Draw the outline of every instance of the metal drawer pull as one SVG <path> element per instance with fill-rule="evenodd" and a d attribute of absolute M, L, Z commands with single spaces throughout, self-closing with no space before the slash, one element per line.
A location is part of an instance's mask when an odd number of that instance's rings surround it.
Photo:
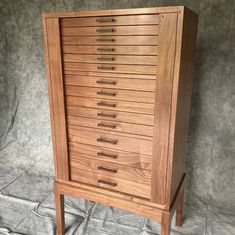
<path fill-rule="evenodd" d="M 97 112 L 97 116 L 106 117 L 112 118 L 116 118 L 116 115 L 114 114 L 98 113 Z"/>
<path fill-rule="evenodd" d="M 99 84 L 103 84 L 112 85 L 116 85 L 117 82 L 116 81 L 102 80 L 97 80 L 96 83 Z"/>
<path fill-rule="evenodd" d="M 114 173 L 117 173 L 117 170 L 116 169 L 112 169 L 106 168 L 102 166 L 97 167 L 97 170 L 106 171 L 116 174 Z"/>
<path fill-rule="evenodd" d="M 97 141 L 98 142 L 102 142 L 111 144 L 115 145 L 119 142 L 116 140 L 111 140 L 102 138 L 98 138 Z"/>
<path fill-rule="evenodd" d="M 101 156 L 108 157 L 113 159 L 117 159 L 118 156 L 114 154 L 110 154 L 102 152 L 99 152 L 98 151 L 97 156 Z"/>
<path fill-rule="evenodd" d="M 96 32 L 104 33 L 115 32 L 115 29 L 111 28 L 103 28 L 101 29 L 96 29 Z"/>
<path fill-rule="evenodd" d="M 116 125 L 114 124 L 108 124 L 102 123 L 98 123 L 97 126 L 100 127 L 105 127 L 113 129 L 117 128 L 116 127 Z"/>
<path fill-rule="evenodd" d="M 101 19 L 96 19 L 96 22 L 102 23 L 111 22 L 116 22 L 116 19 L 112 18 L 99 18 Z"/>
<path fill-rule="evenodd" d="M 112 42 L 116 41 L 116 39 L 110 38 L 100 38 L 95 40 L 98 42 Z"/>
<path fill-rule="evenodd" d="M 99 91 L 98 90 L 97 95 L 111 96 L 116 96 L 116 93 L 114 92 L 107 92 Z"/>
<path fill-rule="evenodd" d="M 115 187 L 117 186 L 117 183 L 110 182 L 102 180 L 98 180 L 97 183 L 104 184 Z"/>
<path fill-rule="evenodd" d="M 115 49 L 113 48 L 97 48 L 98 51 L 115 51 Z"/>
<path fill-rule="evenodd" d="M 110 67 L 102 66 L 98 66 L 97 69 L 104 70 L 114 70 L 116 68 L 114 67 Z"/>
<path fill-rule="evenodd" d="M 116 59 L 113 57 L 98 57 L 97 60 L 106 61 L 113 61 Z"/>
<path fill-rule="evenodd" d="M 98 102 L 97 105 L 100 106 L 112 107 L 116 107 L 116 104 L 111 104 L 103 102 Z"/>

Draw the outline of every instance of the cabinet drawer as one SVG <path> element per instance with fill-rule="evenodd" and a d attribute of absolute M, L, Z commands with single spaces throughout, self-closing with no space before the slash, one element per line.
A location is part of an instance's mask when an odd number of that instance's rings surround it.
<path fill-rule="evenodd" d="M 63 53 L 72 54 L 70 53 L 83 54 L 90 54 L 94 55 L 103 54 L 108 54 L 108 55 L 112 54 L 117 55 L 115 54 L 130 55 L 149 55 L 156 56 L 158 53 L 157 46 L 115 46 L 117 45 L 109 46 L 97 46 L 73 45 L 64 45 L 63 48 Z"/>
<path fill-rule="evenodd" d="M 151 172 L 149 171 L 137 168 L 133 168 L 121 165 L 105 162 L 95 160 L 87 158 L 85 158 L 79 157 L 81 158 L 71 159 L 70 162 L 70 168 L 74 169 L 74 170 L 78 169 L 83 170 L 89 172 L 93 172 L 95 173 L 122 179 L 125 180 L 137 182 L 149 185 L 151 184 Z"/>
<path fill-rule="evenodd" d="M 69 141 L 79 143 L 109 148 L 114 150 L 118 150 L 129 151 L 133 153 L 137 153 L 141 155 L 147 155 L 151 156 L 152 154 L 152 141 L 150 140 L 142 139 L 138 139 L 141 137 L 131 138 L 129 137 L 116 134 L 112 134 L 111 135 L 109 131 L 105 131 L 97 130 L 95 132 L 91 131 L 84 130 L 83 128 L 77 126 L 73 126 L 69 125 L 68 127 L 68 131 Z"/>
<path fill-rule="evenodd" d="M 158 35 L 158 25 L 154 25 L 136 26 L 128 26 L 124 25 L 126 26 L 115 26 L 95 27 L 62 27 L 61 30 L 62 36 L 77 36 L 81 35 L 88 36 L 111 35 L 109 36 L 121 35 L 125 36 L 134 35 Z"/>
<path fill-rule="evenodd" d="M 79 75 L 79 71 L 86 71 L 101 72 L 118 73 L 122 73 L 141 74 L 145 74 L 156 75 L 157 70 L 156 66 L 146 65 L 128 65 L 116 64 L 88 63 L 77 63 L 65 62 L 64 65 L 64 70 L 65 74 L 74 74 Z"/>
<path fill-rule="evenodd" d="M 66 96 L 66 99 L 67 105 L 73 106 L 77 106 L 89 108 L 95 108 L 107 110 L 117 111 L 121 111 L 139 113 L 149 114 L 153 115 L 154 113 L 154 104 L 147 103 L 133 102 L 120 101 L 104 99 L 100 99 L 80 97 L 70 96 Z"/>
<path fill-rule="evenodd" d="M 81 17 L 67 18 L 61 19 L 61 26 L 64 27 L 69 27 L 90 26 L 100 26 L 121 25 L 142 25 L 155 24 L 159 24 L 159 17 L 158 13 L 153 15 L 136 15 L 118 16 L 114 16 L 88 17 Z"/>
<path fill-rule="evenodd" d="M 135 64 L 152 65 L 156 65 L 157 63 L 157 56 L 139 56 L 119 55 L 92 55 L 72 54 L 64 54 L 63 59 L 64 62 L 68 62 L 77 63 L 75 62 L 84 63 L 95 63 L 110 64 L 108 63 L 117 64 Z"/>
<path fill-rule="evenodd" d="M 81 158 L 88 158 L 105 162 L 114 163 L 116 164 L 128 166 L 136 168 L 144 169 L 150 171 L 152 171 L 152 158 L 148 156 L 128 152 L 111 150 L 107 148 L 100 147 L 96 147 L 79 143 L 73 142 L 69 142 L 69 146 L 70 158 L 72 160 L 76 160 Z"/>
<path fill-rule="evenodd" d="M 151 187 L 148 185 L 143 184 L 139 183 L 116 178 L 111 176 L 108 176 L 92 172 L 90 172 L 74 168 L 71 168 L 71 180 L 73 181 L 77 181 L 83 183 L 101 187 L 129 194 L 138 196 L 149 199 L 151 194 Z"/>
<path fill-rule="evenodd" d="M 98 129 L 105 130 L 111 130 L 116 132 L 120 132 L 134 134 L 153 137 L 153 126 L 141 125 L 134 124 L 130 123 L 126 123 L 114 121 L 101 120 L 83 117 L 72 116 L 68 115 L 67 120 L 68 124 L 73 125 L 81 126 Z"/>
<path fill-rule="evenodd" d="M 83 117 L 94 118 L 102 120 L 113 121 L 131 123 L 136 124 L 140 124 L 144 125 L 153 126 L 154 115 L 141 114 L 125 112 L 114 111 L 110 111 L 101 109 L 88 108 L 73 106 L 66 106 L 66 111 L 68 115 L 79 116 Z"/>
<path fill-rule="evenodd" d="M 96 88 L 89 87 L 73 86 L 67 86 L 66 85 L 65 90 L 66 95 L 72 96 L 87 97 L 99 98 L 104 99 L 117 100 L 121 101 L 122 100 L 126 100 L 135 102 L 154 103 L 155 97 L 155 92 L 136 91 L 132 91 L 116 89 Z"/>
<path fill-rule="evenodd" d="M 112 77 L 99 76 L 75 75 L 66 75 L 64 76 L 65 82 L 65 84 L 69 85 L 82 86 L 91 87 L 106 88 L 110 88 L 132 90 L 153 91 L 155 91 L 156 84 L 156 80 L 154 79 L 145 79 L 125 78 L 119 78 L 114 76 Z"/>

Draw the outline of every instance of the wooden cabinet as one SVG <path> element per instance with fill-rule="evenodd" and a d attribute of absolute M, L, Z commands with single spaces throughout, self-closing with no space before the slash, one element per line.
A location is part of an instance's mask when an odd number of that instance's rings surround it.
<path fill-rule="evenodd" d="M 176 223 L 179 227 L 182 223 L 183 192 L 184 188 L 186 147 L 189 116 L 193 68 L 195 53 L 197 25 L 198 16 L 186 7 L 169 7 L 117 10 L 109 10 L 74 13 L 47 13 L 43 16 L 46 62 L 48 82 L 56 176 L 55 181 L 55 196 L 58 234 L 64 234 L 64 212 L 63 199 L 64 195 L 71 195 L 117 207 L 149 217 L 160 222 L 162 226 L 161 235 L 170 235 L 170 229 L 171 219 L 176 209 Z"/>

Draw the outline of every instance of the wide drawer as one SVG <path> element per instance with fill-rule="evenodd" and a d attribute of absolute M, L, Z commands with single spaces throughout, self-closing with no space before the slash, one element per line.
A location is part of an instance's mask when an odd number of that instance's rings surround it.
<path fill-rule="evenodd" d="M 151 189 L 150 185 L 147 185 L 136 182 L 120 179 L 110 176 L 108 176 L 101 174 L 86 171 L 74 168 L 71 168 L 71 180 L 73 181 L 77 181 L 83 183 L 101 187 L 104 188 L 121 192 L 149 199 L 151 194 Z"/>
<path fill-rule="evenodd" d="M 70 168 L 73 168 L 95 173 L 122 179 L 141 183 L 149 185 L 151 184 L 151 172 L 149 171 L 137 168 L 133 168 L 121 165 L 106 162 L 85 158 L 80 157 L 80 158 L 73 159 L 75 158 L 70 159 Z"/>
<path fill-rule="evenodd" d="M 75 106 L 66 106 L 66 111 L 68 115 L 78 116 L 92 118 L 96 118 L 96 119 L 112 121 L 123 122 L 136 124 L 140 124 L 144 125 L 153 126 L 154 121 L 154 117 L 153 115 L 143 114 L 124 112 L 116 111 L 110 111 L 102 109 L 88 108 L 81 107 Z"/>
<path fill-rule="evenodd" d="M 77 63 L 65 62 L 64 65 L 64 70 L 65 74 L 75 74 L 79 75 L 79 71 L 87 71 L 100 72 L 119 73 L 126 73 L 137 74 L 156 75 L 157 70 L 157 66 L 147 65 L 131 65 L 115 64 L 109 63 L 111 64 L 93 63 Z"/>
<path fill-rule="evenodd" d="M 154 79 L 145 79 L 125 78 L 119 78 L 114 76 L 112 77 L 98 76 L 98 74 L 93 76 L 91 75 L 89 76 L 81 74 L 79 76 L 77 75 L 66 75 L 64 76 L 65 84 L 67 85 L 84 86 L 88 87 L 109 88 L 121 89 L 132 90 L 153 91 L 155 91 L 156 87 L 156 80 Z"/>
<path fill-rule="evenodd" d="M 97 26 L 118 25 L 142 25 L 155 24 L 159 24 L 159 16 L 158 14 L 154 14 L 152 15 L 136 15 L 116 16 L 112 16 L 88 17 L 65 18 L 60 20 L 62 28 L 63 27 L 70 27 L 89 26 Z"/>
<path fill-rule="evenodd" d="M 124 36 L 143 35 L 158 35 L 158 25 L 132 26 L 128 26 L 124 25 L 126 26 L 114 26 L 94 27 L 69 27 L 61 28 L 61 32 L 62 36 L 81 36 L 79 35 L 88 36 L 109 35 L 111 36 L 120 35 Z"/>
<path fill-rule="evenodd" d="M 154 113 L 154 104 L 149 103 L 131 102 L 113 100 L 103 99 L 90 98 L 86 97 L 66 96 L 66 101 L 67 105 L 73 106 L 77 106 L 89 108 L 95 108 L 107 110 L 117 111 L 121 111 L 138 113 L 149 114 L 153 115 Z"/>
<path fill-rule="evenodd" d="M 118 55 L 116 54 L 129 55 L 149 55 L 156 56 L 158 53 L 158 47 L 156 46 L 115 46 L 117 45 L 111 46 L 101 46 L 95 45 L 97 46 L 73 45 L 64 45 L 63 48 L 63 53 L 67 53 L 67 54 L 71 53 L 78 54 L 90 54 L 94 55 L 105 54 L 111 54 Z"/>
<path fill-rule="evenodd" d="M 151 156 L 152 154 L 152 140 L 142 139 L 141 140 L 139 136 L 136 136 L 136 139 L 134 135 L 132 138 L 116 133 L 113 134 L 113 132 L 101 130 L 97 130 L 94 132 L 92 130 L 85 130 L 81 127 L 77 126 L 68 125 L 68 133 L 69 141 L 73 142 L 80 143 L 97 146 L 101 147 L 105 147 L 110 149 L 117 150 L 128 151 L 142 155 L 147 155 Z"/>
<path fill-rule="evenodd" d="M 144 169 L 150 171 L 152 171 L 152 158 L 148 156 L 139 154 L 115 150 L 111 150 L 107 148 L 94 146 L 73 142 L 69 142 L 69 148 L 70 158 L 71 160 L 75 160 L 80 159 L 80 157 L 103 161 L 104 162 L 114 163 L 116 164 L 128 166 L 136 168 Z"/>
<path fill-rule="evenodd" d="M 83 117 L 72 116 L 68 115 L 67 120 L 68 124 L 73 125 L 81 126 L 98 129 L 105 130 L 111 130 L 116 132 L 120 132 L 134 134 L 153 137 L 153 126 L 141 125 L 134 124 L 121 122 L 96 119 Z"/>
<path fill-rule="evenodd" d="M 84 97 L 103 98 L 101 99 L 117 100 L 121 101 L 121 100 L 125 101 L 126 100 L 135 102 L 154 103 L 155 97 L 155 92 L 140 91 L 128 90 L 113 89 L 99 88 L 88 87 L 74 86 L 70 86 L 66 85 L 65 90 L 66 95 Z"/>
<path fill-rule="evenodd" d="M 144 56 L 139 56 L 119 55 L 91 55 L 73 54 L 64 54 L 63 56 L 63 60 L 64 62 L 68 62 L 77 63 L 75 62 L 84 63 L 95 63 L 110 64 L 108 63 L 117 64 L 136 64 L 151 65 L 155 65 L 158 63 L 157 60 L 157 56 L 148 56 L 150 55 Z"/>

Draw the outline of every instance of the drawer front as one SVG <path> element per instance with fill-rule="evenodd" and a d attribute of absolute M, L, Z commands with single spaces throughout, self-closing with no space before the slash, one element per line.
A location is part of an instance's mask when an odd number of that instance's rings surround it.
<path fill-rule="evenodd" d="M 112 163 L 131 167 L 148 170 L 148 171 L 152 171 L 152 158 L 148 156 L 128 152 L 111 150 L 107 148 L 100 147 L 96 147 L 84 144 L 73 142 L 69 142 L 70 159 L 73 160 L 77 160 L 81 158 L 88 158 L 94 160 L 98 160 L 104 162 Z"/>
<path fill-rule="evenodd" d="M 140 125 L 128 123 L 119 122 L 115 121 L 109 121 L 105 120 L 93 119 L 84 117 L 70 116 L 71 115 L 67 116 L 67 123 L 70 125 L 74 125 L 87 127 L 97 129 L 97 128 L 103 130 L 111 130 L 116 132 L 120 132 L 134 134 L 146 136 L 153 137 L 153 126 Z"/>
<path fill-rule="evenodd" d="M 78 35 L 91 36 L 108 35 L 112 36 L 119 35 L 125 36 L 123 35 L 158 35 L 158 25 L 153 25 L 137 26 L 128 26 L 124 25 L 126 26 L 120 26 L 90 27 L 63 27 L 61 28 L 61 32 L 62 36 L 80 36 Z"/>
<path fill-rule="evenodd" d="M 64 27 L 69 27 L 90 26 L 100 26 L 121 25 L 138 25 L 159 24 L 159 17 L 158 13 L 153 15 L 135 15 L 119 16 L 115 16 L 89 17 L 85 17 L 67 18 L 61 19 L 61 26 Z"/>
<path fill-rule="evenodd" d="M 157 70 L 156 66 L 144 65 L 130 65 L 116 64 L 112 64 L 92 63 L 77 63 L 65 62 L 64 65 L 64 70 L 65 74 L 75 74 L 79 75 L 79 71 L 87 71 L 100 72 L 119 73 L 128 73 L 156 75 Z"/>
<path fill-rule="evenodd" d="M 115 111 L 111 111 L 100 109 L 88 108 L 73 106 L 67 106 L 66 109 L 67 114 L 71 116 L 77 116 L 82 117 L 93 118 L 101 120 L 113 121 L 120 122 L 130 123 L 144 125 L 153 126 L 154 118 L 154 116 L 152 115 L 141 114 L 124 112 Z"/>
<path fill-rule="evenodd" d="M 152 184 L 151 183 L 151 172 L 146 170 L 135 168 L 133 168 L 121 165 L 105 162 L 100 161 L 87 158 L 83 158 L 81 157 L 79 158 L 70 160 L 70 167 L 73 168 L 83 170 L 89 172 L 93 172 L 99 174 L 105 175 L 106 176 L 110 176 L 121 179 L 136 182 L 142 183 L 148 185 Z"/>
<path fill-rule="evenodd" d="M 84 107 L 89 108 L 94 108 L 107 110 L 118 111 L 141 113 L 153 115 L 154 113 L 154 104 L 136 102 L 132 102 L 120 101 L 104 99 L 86 98 L 84 97 L 66 96 L 66 101 L 67 105 L 74 106 Z"/>
<path fill-rule="evenodd" d="M 73 96 L 86 97 L 99 98 L 113 100 L 117 100 L 121 101 L 121 100 L 125 101 L 126 100 L 135 102 L 154 103 L 155 96 L 155 92 L 134 91 L 123 90 L 117 89 L 94 88 L 89 87 L 73 86 L 67 86 L 66 85 L 65 90 L 66 95 Z"/>
<path fill-rule="evenodd" d="M 95 63 L 110 64 L 108 63 L 117 64 L 135 64 L 152 65 L 156 65 L 157 63 L 157 56 L 139 56 L 119 55 L 92 55 L 72 54 L 64 54 L 63 58 L 64 62 L 68 62 L 77 63 L 75 62 L 84 63 Z"/>
<path fill-rule="evenodd" d="M 102 55 L 106 54 L 108 55 L 112 54 L 114 55 L 118 54 L 125 55 L 141 55 L 156 56 L 158 53 L 158 47 L 156 46 L 117 46 L 116 47 L 115 42 L 113 46 L 91 46 L 93 45 L 88 46 L 82 45 L 84 46 L 78 45 L 64 45 L 63 48 L 63 53 L 68 54 L 87 54 L 98 55 L 102 54 Z M 94 44 L 94 41 L 93 43 L 90 44 Z"/>
<path fill-rule="evenodd" d="M 105 88 L 118 89 L 124 89 L 128 90 L 126 92 L 129 90 L 134 90 L 151 91 L 155 91 L 156 87 L 156 80 L 154 79 L 145 79 L 125 78 L 119 78 L 114 76 L 112 77 L 98 76 L 94 76 L 78 75 L 80 76 L 74 75 L 66 75 L 64 76 L 65 84 L 68 85 L 82 86 L 91 87 Z"/>
<path fill-rule="evenodd" d="M 100 187 L 125 193 L 138 196 L 145 198 L 150 198 L 151 193 L 151 189 L 150 185 L 147 185 L 136 182 L 120 179 L 110 176 L 108 176 L 101 174 L 86 171 L 74 168 L 71 168 L 71 180 Z"/>
<path fill-rule="evenodd" d="M 85 130 L 82 128 L 77 126 L 73 126 L 69 125 L 68 127 L 68 131 L 69 141 L 79 143 L 109 148 L 115 150 L 129 151 L 135 153 L 142 155 L 147 155 L 151 156 L 152 154 L 152 141 L 150 140 L 135 138 L 131 138 L 129 137 L 116 134 L 112 134 L 111 135 L 109 131 L 102 131 L 98 130 L 94 132 Z"/>

